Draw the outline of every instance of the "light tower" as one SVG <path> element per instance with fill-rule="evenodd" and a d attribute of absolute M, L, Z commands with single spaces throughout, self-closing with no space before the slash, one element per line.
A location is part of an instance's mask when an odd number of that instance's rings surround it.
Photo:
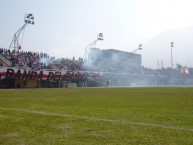
<path fill-rule="evenodd" d="M 92 45 L 93 46 L 96 47 L 96 43 L 99 41 L 103 41 L 104 40 L 103 37 L 103 33 L 99 33 L 97 36 L 97 39 L 92 42 L 93 43 L 88 44 L 85 48 L 84 57 L 85 61 L 88 61 L 88 59 L 89 47 L 90 49 Z"/>
<path fill-rule="evenodd" d="M 139 44 L 138 48 L 132 51 L 132 53 L 134 53 L 139 50 L 142 50 L 142 44 Z"/>
<path fill-rule="evenodd" d="M 172 49 L 174 46 L 174 42 L 171 42 L 171 70 L 173 67 L 173 53 Z"/>
<path fill-rule="evenodd" d="M 15 51 L 20 49 L 21 48 L 21 44 L 19 44 L 19 37 L 21 33 L 25 28 L 28 24 L 30 24 L 34 25 L 34 18 L 33 14 L 29 13 L 31 14 L 25 14 L 24 19 L 24 25 L 23 23 L 22 27 L 19 28 L 15 33 L 12 40 L 10 46 L 8 47 L 10 48 L 8 49 L 13 48 Z"/>
<path fill-rule="evenodd" d="M 171 84 L 172 86 L 175 82 L 175 81 L 174 77 L 176 76 L 174 76 L 173 67 L 173 50 L 172 50 L 174 46 L 174 42 L 171 42 Z"/>

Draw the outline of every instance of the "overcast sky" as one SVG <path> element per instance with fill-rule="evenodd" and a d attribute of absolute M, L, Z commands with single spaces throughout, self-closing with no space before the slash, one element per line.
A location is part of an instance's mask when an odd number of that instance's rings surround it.
<path fill-rule="evenodd" d="M 29 50 L 46 52 L 51 56 L 72 58 L 73 56 L 77 57 L 83 57 L 84 51 L 86 46 L 97 38 L 98 33 L 102 32 L 104 36 L 104 41 L 98 42 L 97 47 L 104 49 L 116 49 L 131 52 L 137 48 L 139 44 L 144 43 L 161 33 L 173 29 L 177 29 L 193 25 L 193 0 L 0 0 L 0 38 L 0 47 L 9 48 L 13 35 L 24 23 L 24 15 L 27 13 L 32 13 L 35 18 L 35 25 L 28 25 L 24 32 L 22 43 L 22 50 Z M 139 51 L 137 53 L 142 54 Z"/>

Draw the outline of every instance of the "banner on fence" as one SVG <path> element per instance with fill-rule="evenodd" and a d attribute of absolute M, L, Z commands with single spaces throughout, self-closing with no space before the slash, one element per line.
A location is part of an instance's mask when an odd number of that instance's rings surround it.
<path fill-rule="evenodd" d="M 100 73 L 98 72 L 80 71 L 75 71 L 57 70 L 37 70 L 39 71 L 31 70 L 21 69 L 17 68 L 5 67 L 0 67 L 0 79 L 3 79 L 8 77 L 11 78 L 16 78 L 28 80 L 63 80 L 86 79 L 99 79 L 100 75 Z"/>

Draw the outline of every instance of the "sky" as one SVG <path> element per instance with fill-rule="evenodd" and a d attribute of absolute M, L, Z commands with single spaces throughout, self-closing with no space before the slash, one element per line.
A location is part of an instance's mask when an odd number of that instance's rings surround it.
<path fill-rule="evenodd" d="M 22 49 L 25 51 L 30 51 L 45 52 L 52 56 L 59 57 L 72 58 L 73 56 L 77 59 L 84 56 L 85 47 L 92 42 L 97 39 L 97 33 L 103 33 L 104 41 L 97 42 L 96 47 L 103 49 L 114 49 L 131 52 L 137 48 L 139 44 L 143 44 L 160 34 L 167 31 L 187 27 L 193 25 L 193 0 L 16 0 L 0 0 L 0 31 L 1 35 L 0 42 L 0 48 L 8 48 L 15 32 L 24 24 L 24 18 L 25 14 L 31 13 L 34 15 L 35 25 L 28 25 L 20 36 L 20 39 L 22 36 Z M 144 45 L 142 45 L 143 49 L 144 50 L 135 52 L 143 55 L 148 53 L 144 53 L 148 48 Z M 142 57 L 142 63 L 144 58 L 147 59 L 155 54 L 149 54 L 149 56 Z M 165 64 L 169 66 L 169 62 Z"/>

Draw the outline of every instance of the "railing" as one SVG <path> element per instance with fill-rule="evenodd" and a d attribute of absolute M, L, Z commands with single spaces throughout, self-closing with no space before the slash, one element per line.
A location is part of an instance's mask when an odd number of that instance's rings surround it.
<path fill-rule="evenodd" d="M 12 66 L 12 63 L 4 57 L 1 55 L 0 56 L 0 60 L 2 60 L 6 65 L 7 66 L 9 67 Z"/>

